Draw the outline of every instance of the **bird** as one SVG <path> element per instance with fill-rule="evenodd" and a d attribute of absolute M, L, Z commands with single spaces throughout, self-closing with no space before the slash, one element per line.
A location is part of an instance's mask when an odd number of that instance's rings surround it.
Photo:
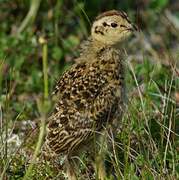
<path fill-rule="evenodd" d="M 91 27 L 91 34 L 88 39 L 81 44 L 79 57 L 75 58 L 75 63 L 67 70 L 64 73 L 59 79 L 52 94 L 57 98 L 53 113 L 48 117 L 47 132 L 43 148 L 44 153 L 53 161 L 55 157 L 63 156 L 65 158 L 66 172 L 69 180 L 73 180 L 77 179 L 77 177 L 73 163 L 72 157 L 79 155 L 86 149 L 94 149 L 95 143 L 106 129 L 111 126 L 115 130 L 118 125 L 120 125 L 123 112 L 124 101 L 126 93 L 125 90 L 125 60 L 123 56 L 124 53 L 120 47 L 123 42 L 132 34 L 137 30 L 136 26 L 129 20 L 129 18 L 125 12 L 117 10 L 109 10 L 98 15 L 95 19 Z M 104 173 L 99 173 L 99 179 L 104 179 Z"/>

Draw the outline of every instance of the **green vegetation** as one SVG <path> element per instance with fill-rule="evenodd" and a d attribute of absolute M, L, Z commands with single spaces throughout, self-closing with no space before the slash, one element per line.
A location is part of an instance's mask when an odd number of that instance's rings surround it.
<path fill-rule="evenodd" d="M 57 179 L 61 176 L 60 171 L 55 171 L 47 164 L 40 168 L 36 162 L 44 134 L 44 123 L 51 111 L 54 101 L 50 96 L 56 81 L 62 73 L 74 63 L 74 57 L 78 56 L 78 44 L 89 35 L 89 28 L 94 17 L 99 13 L 105 10 L 114 9 L 120 9 L 126 11 L 135 23 L 140 27 L 141 31 L 137 36 L 130 39 L 126 45 L 127 61 L 126 84 L 128 93 L 128 104 L 123 119 L 120 123 L 123 131 L 119 133 L 115 143 L 116 149 L 115 153 L 109 152 L 105 167 L 110 168 L 111 164 L 114 166 L 113 175 L 109 175 L 107 179 L 112 179 L 116 176 L 120 179 L 179 179 L 179 59 L 179 2 L 176 0 L 141 0 L 136 2 L 131 0 L 112 1 L 100 0 L 81 1 L 74 0 L 70 1 L 58 0 L 39 1 L 21 0 L 0 0 L 0 120 L 0 179 Z M 24 25 L 24 20 L 30 9 L 35 12 Z M 80 171 L 85 173 L 86 169 L 82 163 Z M 84 156 L 83 158 L 84 164 L 86 163 Z"/>

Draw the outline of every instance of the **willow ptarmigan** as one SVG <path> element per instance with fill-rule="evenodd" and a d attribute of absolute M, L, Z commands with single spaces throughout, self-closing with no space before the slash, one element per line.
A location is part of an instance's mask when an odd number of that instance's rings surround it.
<path fill-rule="evenodd" d="M 120 122 L 122 114 L 122 110 L 125 93 L 124 90 L 124 64 L 123 53 L 119 44 L 127 38 L 132 32 L 136 30 L 135 25 L 134 27 L 125 12 L 112 10 L 103 13 L 96 17 L 91 29 L 91 35 L 89 39 L 81 45 L 81 55 L 76 59 L 76 63 L 68 70 L 63 74 L 58 82 L 54 92 L 58 98 L 58 100 L 53 113 L 49 118 L 49 122 L 47 126 L 47 132 L 46 139 L 44 144 L 46 153 L 53 158 L 62 155 L 66 158 L 67 174 L 70 179 L 76 179 L 74 169 L 71 158 L 72 156 L 77 155 L 85 149 L 84 147 L 91 148 L 91 144 L 95 144 L 94 141 L 96 141 L 102 132 L 109 126 L 116 127 Z"/>

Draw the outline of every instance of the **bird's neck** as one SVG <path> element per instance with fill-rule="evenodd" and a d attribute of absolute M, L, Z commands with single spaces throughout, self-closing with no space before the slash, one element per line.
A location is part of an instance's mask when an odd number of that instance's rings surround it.
<path fill-rule="evenodd" d="M 93 59 L 95 55 L 96 58 L 96 55 L 100 54 L 102 52 L 107 49 L 113 49 L 117 50 L 121 49 L 121 46 L 119 45 L 109 45 L 93 39 L 90 36 L 86 41 L 82 42 L 81 46 L 80 47 L 80 56 L 83 57 L 89 57 L 84 59 L 89 59 L 89 58 Z"/>
<path fill-rule="evenodd" d="M 96 52 L 101 51 L 103 49 L 112 49 L 112 48 L 117 50 L 121 50 L 125 47 L 123 45 L 125 44 L 123 42 L 119 42 L 116 44 L 111 44 L 113 45 L 102 42 L 92 39 L 91 42 L 91 48 L 93 48 L 93 51 Z"/>
<path fill-rule="evenodd" d="M 95 52 L 102 50 L 100 49 L 104 49 L 110 47 L 109 45 L 108 47 L 108 45 L 96 40 L 92 40 L 92 49 L 93 47 L 94 51 L 97 51 Z"/>

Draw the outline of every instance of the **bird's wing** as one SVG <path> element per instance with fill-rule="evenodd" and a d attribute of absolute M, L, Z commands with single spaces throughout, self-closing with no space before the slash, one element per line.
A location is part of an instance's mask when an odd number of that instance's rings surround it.
<path fill-rule="evenodd" d="M 121 89 L 118 83 L 118 82 L 109 84 L 106 87 L 105 86 L 99 95 L 97 97 L 89 110 L 91 117 L 95 122 L 96 128 L 95 126 L 96 131 L 100 131 L 101 129 L 101 128 L 105 127 L 108 123 L 111 124 L 114 117 L 116 116 L 116 111 L 122 111 L 122 109 L 120 109 L 121 94 Z M 121 113 L 122 112 L 117 112 L 117 113 Z"/>
<path fill-rule="evenodd" d="M 65 116 L 64 110 L 59 111 L 55 114 L 51 116 L 50 122 L 48 126 L 48 135 L 47 137 L 48 141 L 48 145 L 52 150 L 58 154 L 64 152 L 71 152 L 72 150 L 83 142 L 87 141 L 94 133 L 94 132 L 98 133 L 104 127 L 105 127 L 108 122 L 110 123 L 111 120 L 115 114 L 118 107 L 118 103 L 121 96 L 119 88 L 115 85 L 111 84 L 111 85 L 105 87 L 90 106 L 86 109 L 79 113 L 79 111 L 71 108 L 66 111 L 68 112 Z"/>

